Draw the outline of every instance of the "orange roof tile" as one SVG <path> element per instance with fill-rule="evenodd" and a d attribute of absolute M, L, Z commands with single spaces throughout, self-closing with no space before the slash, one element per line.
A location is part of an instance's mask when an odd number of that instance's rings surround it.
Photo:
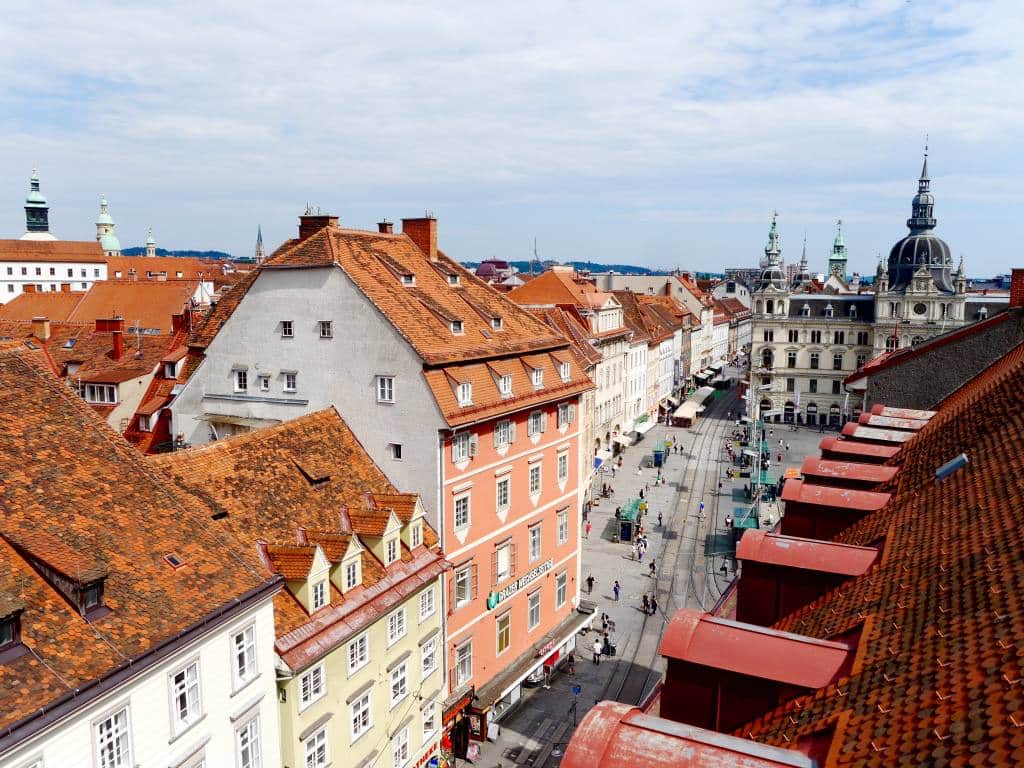
<path fill-rule="evenodd" d="M 170 334 L 173 330 L 172 315 L 180 315 L 192 308 L 190 300 L 198 288 L 198 281 L 190 280 L 163 282 L 138 282 L 104 281 L 96 282 L 77 304 L 67 319 L 72 322 L 93 322 L 98 319 L 118 316 L 124 318 L 126 329 L 138 326 L 143 329 L 155 329 L 162 334 Z"/>
<path fill-rule="evenodd" d="M 0 239 L 0 260 L 6 261 L 45 262 L 103 263 L 107 260 L 98 241 L 66 241 L 58 240 L 52 241 Z"/>
<path fill-rule="evenodd" d="M 85 292 L 51 291 L 49 292 L 40 292 L 22 293 L 6 304 L 0 306 L 0 320 L 29 321 L 38 317 L 46 318 L 52 321 L 63 321 L 68 319 L 72 312 L 85 295 Z"/>

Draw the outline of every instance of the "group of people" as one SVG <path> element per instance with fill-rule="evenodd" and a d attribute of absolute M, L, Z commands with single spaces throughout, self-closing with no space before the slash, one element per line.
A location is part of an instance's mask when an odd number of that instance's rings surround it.
<path fill-rule="evenodd" d="M 642 595 L 642 610 L 645 615 L 656 615 L 657 613 L 658 605 L 656 595 L 652 593 L 649 598 L 647 594 Z"/>

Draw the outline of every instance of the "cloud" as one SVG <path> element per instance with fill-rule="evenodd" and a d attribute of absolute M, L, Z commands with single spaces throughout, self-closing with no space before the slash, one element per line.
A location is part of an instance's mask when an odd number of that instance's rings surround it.
<path fill-rule="evenodd" d="M 39 0 L 32 14 L 7 18 L 0 37 L 5 86 L 0 93 L 0 182 L 11 204 L 0 209 L 0 226 L 11 235 L 21 231 L 20 198 L 30 166 L 39 163 L 64 237 L 88 237 L 96 192 L 107 191 L 125 243 L 140 241 L 150 223 L 165 246 L 220 247 L 247 254 L 258 221 L 270 240 L 289 237 L 302 204 L 313 200 L 358 226 L 431 208 L 438 213 L 447 250 L 469 260 L 480 247 L 505 256 L 505 244 L 540 237 L 571 257 L 575 248 L 611 262 L 638 259 L 631 230 L 647 221 L 646 247 L 705 269 L 759 249 L 768 210 L 778 206 L 800 230 L 841 215 L 864 224 L 847 239 L 856 257 L 858 234 L 866 251 L 901 237 L 924 132 L 933 136 L 933 166 L 964 187 L 957 223 L 955 234 L 975 251 L 993 253 L 983 264 L 991 271 L 1006 269 L 1009 256 L 987 224 L 986 196 L 965 192 L 974 177 L 1004 188 L 1020 173 L 1021 16 L 1011 2 L 900 1 L 679 3 L 531 2 L 490 6 L 462 3 L 62 2 Z M 681 234 L 692 252 L 677 252 Z"/>

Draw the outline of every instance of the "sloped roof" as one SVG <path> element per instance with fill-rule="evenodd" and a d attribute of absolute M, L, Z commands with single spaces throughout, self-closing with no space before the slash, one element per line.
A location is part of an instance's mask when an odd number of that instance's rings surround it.
<path fill-rule="evenodd" d="M 596 287 L 591 283 L 575 280 L 573 269 L 559 269 L 555 268 L 530 279 L 525 285 L 517 287 L 507 295 L 510 299 L 520 305 L 533 306 L 550 306 L 565 305 L 590 306 L 589 294 L 597 293 Z"/>
<path fill-rule="evenodd" d="M 12 320 L 29 321 L 37 317 L 42 317 L 54 321 L 60 321 L 67 320 L 75 308 L 87 293 L 80 291 L 49 291 L 45 292 L 24 292 L 0 307 L 0 320 Z"/>
<path fill-rule="evenodd" d="M 52 375 L 41 351 L 0 350 L 0 454 L 4 461 L 4 482 L 0 484 L 0 594 L 9 608 L 13 600 L 25 607 L 21 617 L 23 641 L 34 653 L 0 665 L 0 727 L 5 731 L 20 720 L 39 714 L 63 697 L 87 696 L 87 685 L 178 635 L 188 627 L 260 587 L 277 582 L 266 570 L 252 565 L 243 545 L 224 531 L 211 528 L 209 506 L 178 493 L 147 467 L 138 452 L 122 440 L 70 389 Z M 15 547 L 60 560 L 68 569 L 91 576 L 105 575 L 104 594 L 110 613 L 90 625 L 28 563 Z M 174 569 L 163 557 L 174 552 L 184 565 Z"/>
<path fill-rule="evenodd" d="M 94 322 L 97 318 L 124 317 L 126 330 L 138 324 L 141 329 L 158 329 L 161 334 L 170 334 L 173 330 L 172 315 L 180 315 L 190 308 L 190 300 L 198 288 L 198 281 L 193 280 L 124 282 L 116 281 L 97 281 L 77 304 L 67 319 L 73 322 Z"/>
<path fill-rule="evenodd" d="M 108 261 L 98 241 L 34 240 L 18 240 L 0 239 L 0 260 L 5 261 L 91 263 L 102 263 Z"/>
<path fill-rule="evenodd" d="M 531 310 L 537 317 L 542 319 L 554 330 L 562 334 L 570 343 L 572 350 L 576 353 L 578 360 L 583 368 L 593 367 L 603 359 L 601 353 L 589 342 L 590 334 L 589 328 L 574 307 L 560 306 L 559 307 Z"/>
<path fill-rule="evenodd" d="M 1024 756 L 1022 668 L 1021 639 L 1024 635 L 1024 530 L 1013 518 L 1024 502 L 1024 348 L 1022 344 L 947 400 L 924 428 L 903 449 L 898 493 L 890 503 L 844 531 L 836 540 L 865 547 L 884 536 L 882 558 L 869 572 L 780 621 L 775 628 L 828 639 L 862 627 L 854 668 L 847 679 L 773 710 L 735 732 L 762 742 L 791 746 L 802 737 L 834 725 L 835 733 L 827 766 L 956 765 L 1017 766 Z M 960 452 L 968 454 L 969 465 L 936 483 L 933 470 Z"/>

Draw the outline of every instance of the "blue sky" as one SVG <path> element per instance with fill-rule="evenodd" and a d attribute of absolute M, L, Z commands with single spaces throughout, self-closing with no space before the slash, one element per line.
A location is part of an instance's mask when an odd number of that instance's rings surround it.
<path fill-rule="evenodd" d="M 939 231 L 974 276 L 1024 265 L 1014 246 L 1021 240 L 1023 18 L 1018 1 L 868 0 L 861 2 L 570 2 L 468 3 L 56 2 L 37 0 L 31 13 L 7 15 L 0 29 L 0 200 L 0 236 L 18 236 L 25 227 L 21 208 L 31 167 L 38 165 L 58 237 L 91 238 L 99 193 L 106 193 L 124 246 L 142 244 L 149 224 L 163 248 L 218 248 L 250 255 L 259 223 L 269 247 L 294 234 L 297 216 L 308 202 L 340 215 L 347 225 L 370 228 L 381 218 L 437 214 L 441 246 L 456 259 L 527 258 L 536 236 L 541 257 L 711 269 L 757 262 L 773 208 L 778 210 L 786 260 L 797 260 L 805 230 L 812 268 L 823 269 L 837 218 L 842 217 L 853 270 L 872 272 L 877 258 L 904 234 L 927 132 Z"/>

